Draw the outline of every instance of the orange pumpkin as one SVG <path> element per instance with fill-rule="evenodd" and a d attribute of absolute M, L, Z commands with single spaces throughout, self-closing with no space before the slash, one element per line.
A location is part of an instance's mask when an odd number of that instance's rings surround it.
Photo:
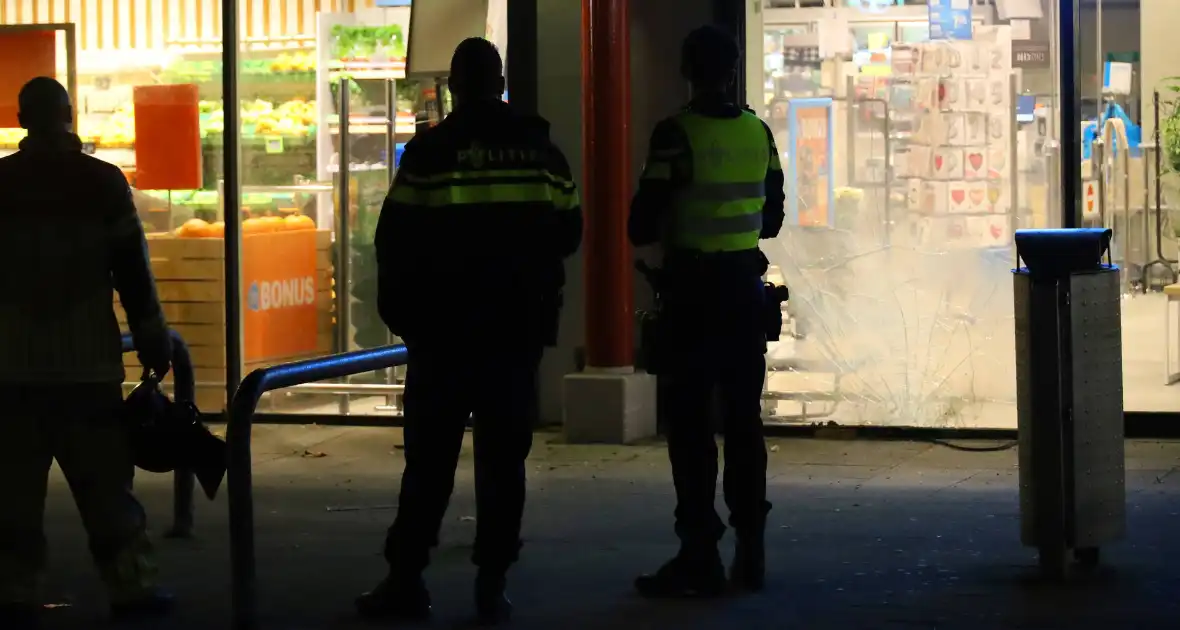
<path fill-rule="evenodd" d="M 265 231 L 265 226 L 261 221 L 261 219 L 254 218 L 250 218 L 242 221 L 242 234 L 256 234 Z"/>
<path fill-rule="evenodd" d="M 183 238 L 202 238 L 210 236 L 210 225 L 204 220 L 194 218 L 187 221 L 176 230 L 176 236 Z"/>
<path fill-rule="evenodd" d="M 282 218 L 271 216 L 268 216 L 258 219 L 262 225 L 262 231 L 267 232 L 273 232 L 282 230 L 284 226 Z"/>
<path fill-rule="evenodd" d="M 310 217 L 303 215 L 289 215 L 284 220 L 285 229 L 289 231 L 306 230 L 312 230 L 316 227 L 314 222 Z"/>

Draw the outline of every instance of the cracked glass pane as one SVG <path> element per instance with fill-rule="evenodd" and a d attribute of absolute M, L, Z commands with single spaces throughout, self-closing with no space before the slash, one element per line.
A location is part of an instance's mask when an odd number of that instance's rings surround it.
<path fill-rule="evenodd" d="M 766 119 L 776 137 L 787 178 L 787 220 L 779 237 L 762 244 L 772 266 L 768 280 L 788 284 L 792 298 L 785 308 L 783 337 L 769 348 L 764 410 L 770 421 L 938 427 L 1015 427 L 1014 325 L 1011 271 L 1017 261 L 1011 235 L 1016 228 L 1056 227 L 1059 213 L 1046 211 L 1050 166 L 1043 150 L 1046 131 L 1033 112 L 1048 99 L 1019 99 L 1026 91 L 1012 66 L 1009 28 L 976 24 L 973 41 L 916 42 L 857 52 L 851 59 L 821 59 L 809 65 L 768 64 Z M 781 89 L 791 76 L 817 73 L 816 89 L 804 93 Z M 781 42 L 768 37 L 768 52 L 774 51 Z M 1031 109 L 1019 121 L 1017 107 Z M 810 59 L 796 51 L 790 58 Z"/>

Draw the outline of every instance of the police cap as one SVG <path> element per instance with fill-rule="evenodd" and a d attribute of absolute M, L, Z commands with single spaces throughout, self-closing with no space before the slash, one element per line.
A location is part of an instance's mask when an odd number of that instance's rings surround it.
<path fill-rule="evenodd" d="M 691 81 L 705 83 L 727 81 L 736 70 L 740 57 L 740 49 L 734 37 L 724 30 L 714 25 L 707 25 L 694 30 L 684 39 L 682 49 L 682 64 L 685 77 Z"/>

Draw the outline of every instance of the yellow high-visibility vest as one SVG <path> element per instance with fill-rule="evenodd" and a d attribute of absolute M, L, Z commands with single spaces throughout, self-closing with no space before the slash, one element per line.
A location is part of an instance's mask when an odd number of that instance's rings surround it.
<path fill-rule="evenodd" d="M 744 111 L 736 118 L 711 118 L 689 111 L 678 115 L 675 119 L 687 136 L 691 157 L 691 180 L 678 188 L 669 237 L 673 248 L 711 253 L 757 249 L 762 226 L 762 211 L 766 196 L 764 183 L 768 170 L 777 167 L 778 155 L 772 155 L 771 146 L 763 123 L 756 115 Z"/>

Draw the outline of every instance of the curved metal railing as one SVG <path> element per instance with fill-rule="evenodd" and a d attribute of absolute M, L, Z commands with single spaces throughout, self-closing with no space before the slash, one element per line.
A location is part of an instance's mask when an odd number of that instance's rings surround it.
<path fill-rule="evenodd" d="M 342 377 L 404 365 L 409 358 L 405 345 L 392 345 L 278 365 L 253 371 L 243 381 L 230 402 L 227 432 L 227 442 L 229 451 L 228 480 L 232 580 L 232 629 L 237 630 L 255 630 L 258 624 L 253 499 L 251 441 L 253 417 L 262 395 L 267 392 L 291 386 Z"/>
<path fill-rule="evenodd" d="M 174 472 L 173 487 L 173 522 L 171 528 L 166 532 L 166 536 L 172 538 L 192 538 L 194 519 L 193 513 L 194 479 L 192 472 L 178 469 Z M 177 401 L 195 402 L 195 376 L 191 358 L 187 345 L 181 336 L 171 329 L 172 347 L 173 396 Z M 135 351 L 133 337 L 125 332 L 122 336 L 122 349 L 125 354 Z"/>

